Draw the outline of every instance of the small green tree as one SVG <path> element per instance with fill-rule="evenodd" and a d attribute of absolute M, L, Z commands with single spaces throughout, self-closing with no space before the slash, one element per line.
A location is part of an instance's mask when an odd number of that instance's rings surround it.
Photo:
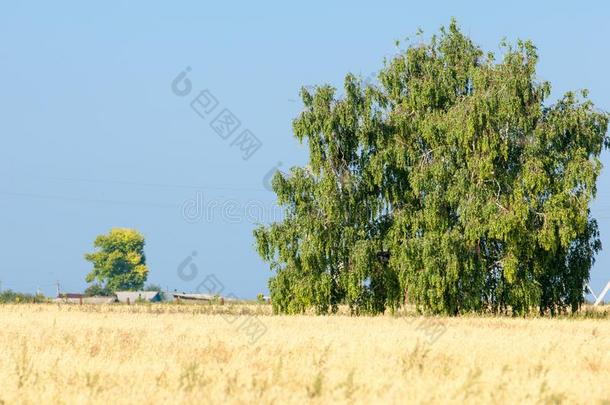
<path fill-rule="evenodd" d="M 143 287 L 148 275 L 144 251 L 145 239 L 137 230 L 121 228 L 113 228 L 108 235 L 101 235 L 96 238 L 94 245 L 98 250 L 93 253 L 86 254 L 84 258 L 93 264 L 93 269 L 86 277 L 87 283 L 97 282 L 100 289 L 112 293 L 119 290 L 137 290 Z"/>

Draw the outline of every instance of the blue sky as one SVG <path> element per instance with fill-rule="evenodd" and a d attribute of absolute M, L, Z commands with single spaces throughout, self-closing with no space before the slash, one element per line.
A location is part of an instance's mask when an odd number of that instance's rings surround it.
<path fill-rule="evenodd" d="M 306 163 L 306 149 L 291 136 L 291 121 L 299 111 L 298 93 L 300 86 L 329 83 L 339 87 L 346 72 L 367 76 L 381 67 L 383 59 L 395 53 L 394 40 L 412 37 L 418 27 L 431 34 L 455 16 L 465 32 L 486 50 L 498 51 L 500 40 L 532 39 L 539 49 L 538 77 L 553 83 L 553 99 L 570 89 L 588 88 L 597 108 L 610 111 L 610 82 L 608 78 L 610 5 L 591 2 L 505 2 L 501 5 L 475 1 L 460 5 L 455 2 L 283 2 L 159 2 L 155 1 L 57 2 L 3 0 L 0 6 L 0 278 L 3 288 L 52 294 L 57 280 L 65 291 L 80 291 L 85 287 L 84 276 L 91 268 L 82 255 L 92 250 L 94 237 L 116 226 L 137 228 L 146 236 L 150 281 L 172 289 L 193 290 L 212 273 L 228 292 L 247 299 L 267 290 L 268 268 L 255 254 L 251 232 L 257 219 L 268 220 L 278 215 L 273 206 L 274 195 L 264 187 L 263 177 L 281 161 L 283 168 Z M 607 168 L 602 174 L 593 213 L 600 223 L 602 241 L 608 248 L 600 254 L 592 273 L 592 286 L 599 291 L 610 277 L 610 176 Z M 214 117 L 226 108 L 242 124 L 226 141 L 210 126 Z M 246 129 L 263 144 L 247 161 L 233 139 Z M 208 116 L 195 114 L 189 102 L 206 88 L 217 108 Z M 181 97 L 172 92 L 171 81 L 188 66 L 192 89 L 189 96 Z M 195 251 L 196 278 L 187 282 L 178 276 L 177 269 Z M 609 153 L 604 151 L 603 162 L 609 167 Z"/>

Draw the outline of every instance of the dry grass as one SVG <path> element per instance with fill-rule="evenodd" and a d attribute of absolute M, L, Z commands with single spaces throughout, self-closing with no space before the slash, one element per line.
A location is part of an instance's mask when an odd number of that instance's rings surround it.
<path fill-rule="evenodd" d="M 442 319 L 446 332 L 433 344 L 423 319 L 383 317 L 368 318 L 296 316 L 286 317 L 258 316 L 268 331 L 253 344 L 251 329 L 240 327 L 254 312 L 267 313 L 267 306 L 236 307 L 231 310 L 244 314 L 236 318 L 210 314 L 210 307 L 168 305 L 134 306 L 0 305 L 0 404 L 39 403 L 164 403 L 177 401 L 183 403 L 368 403 L 375 402 L 408 403 L 571 403 L 610 404 L 610 319 L 540 319 L 472 318 Z"/>

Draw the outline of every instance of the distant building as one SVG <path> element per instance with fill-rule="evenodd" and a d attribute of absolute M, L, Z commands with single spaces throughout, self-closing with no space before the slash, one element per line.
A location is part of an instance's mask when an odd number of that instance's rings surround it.
<path fill-rule="evenodd" d="M 199 301 L 213 301 L 215 298 L 215 296 L 207 294 L 182 293 L 179 293 L 176 292 L 172 293 L 172 294 L 175 300 Z"/>
<path fill-rule="evenodd" d="M 83 303 L 86 304 L 108 304 L 115 303 L 118 299 L 114 296 L 93 296 L 91 297 L 86 297 L 83 299 Z"/>
<path fill-rule="evenodd" d="M 80 304 L 109 304 L 117 301 L 115 296 L 96 296 L 88 297 L 83 294 L 79 293 L 60 293 L 58 297 L 53 300 L 57 303 Z"/>
<path fill-rule="evenodd" d="M 85 298 L 85 294 L 79 293 L 60 293 L 57 298 L 72 299 L 78 299 Z"/>
<path fill-rule="evenodd" d="M 57 297 L 57 298 L 54 299 L 54 302 L 59 303 L 78 304 L 82 304 L 85 297 L 85 295 L 80 293 L 62 293 L 60 292 Z"/>
<path fill-rule="evenodd" d="M 157 291 L 117 291 L 116 296 L 119 302 L 124 303 L 135 303 L 139 301 L 152 302 L 157 302 L 161 301 L 161 294 Z"/>
<path fill-rule="evenodd" d="M 192 302 L 196 301 L 201 302 L 201 301 L 211 303 L 218 303 L 222 305 L 225 303 L 235 302 L 238 300 L 234 297 L 225 297 L 217 295 L 206 294 L 198 293 L 184 293 L 172 292 L 175 301 L 187 301 Z"/>

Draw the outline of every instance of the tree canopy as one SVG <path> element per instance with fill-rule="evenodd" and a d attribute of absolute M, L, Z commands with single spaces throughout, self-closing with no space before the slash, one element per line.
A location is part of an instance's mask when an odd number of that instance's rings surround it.
<path fill-rule="evenodd" d="M 530 41 L 519 41 L 513 45 L 503 42 L 500 61 L 472 42 L 453 21 L 428 41 L 414 44 L 384 64 L 376 83 L 366 84 L 350 73 L 344 78 L 344 96 L 338 97 L 334 88 L 327 85 L 300 91 L 304 108 L 293 124 L 295 138 L 309 146 L 309 165 L 292 168 L 289 175 L 276 174 L 272 183 L 279 203 L 285 210 L 284 220 L 254 230 L 257 249 L 274 273 L 268 283 L 275 312 L 299 313 L 313 307 L 319 314 L 333 311 L 344 303 L 355 313 L 377 313 L 411 303 L 422 311 L 445 314 L 481 311 L 523 314 L 537 308 L 542 313 L 576 309 L 584 302 L 583 292 L 595 254 L 601 249 L 597 225 L 588 208 L 596 192 L 596 180 L 601 171 L 600 152 L 610 144 L 606 135 L 609 115 L 594 108 L 585 91 L 569 92 L 550 104 L 551 83 L 536 79 L 537 50 Z"/>
<path fill-rule="evenodd" d="M 113 228 L 108 235 L 100 235 L 95 239 L 94 246 L 98 248 L 96 252 L 86 254 L 84 258 L 93 264 L 93 269 L 86 277 L 87 283 L 98 282 L 90 287 L 91 291 L 100 291 L 104 294 L 122 290 L 136 290 L 141 289 L 146 281 L 148 273 L 144 251 L 145 239 L 137 230 L 121 228 Z"/>

